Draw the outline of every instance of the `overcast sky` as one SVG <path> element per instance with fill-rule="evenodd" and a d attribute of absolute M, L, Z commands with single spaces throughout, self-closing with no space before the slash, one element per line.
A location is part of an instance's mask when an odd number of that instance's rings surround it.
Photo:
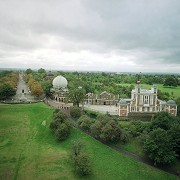
<path fill-rule="evenodd" d="M 29 68 L 36 69 L 40 68 L 62 70 L 108 71 L 121 72 L 180 72 L 180 0 L 86 0 L 0 0 L 0 68 Z"/>

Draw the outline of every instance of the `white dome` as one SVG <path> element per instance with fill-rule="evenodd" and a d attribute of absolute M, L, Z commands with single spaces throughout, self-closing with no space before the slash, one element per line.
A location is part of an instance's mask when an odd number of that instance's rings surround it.
<path fill-rule="evenodd" d="M 53 88 L 56 89 L 67 88 L 68 81 L 67 83 L 66 77 L 65 79 L 64 77 L 60 75 L 55 78 L 54 79 L 52 83 L 53 84 Z"/>

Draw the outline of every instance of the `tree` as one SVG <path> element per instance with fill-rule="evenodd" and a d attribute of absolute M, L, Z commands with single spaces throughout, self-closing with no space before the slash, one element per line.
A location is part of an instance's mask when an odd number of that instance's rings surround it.
<path fill-rule="evenodd" d="M 41 84 L 40 84 L 38 82 L 34 83 L 31 87 L 31 91 L 32 95 L 39 96 L 41 96 L 43 94 L 43 90 Z"/>
<path fill-rule="evenodd" d="M 179 96 L 176 100 L 177 108 L 177 116 L 180 116 L 180 98 Z"/>
<path fill-rule="evenodd" d="M 82 111 L 81 108 L 74 106 L 70 108 L 70 115 L 74 118 L 78 118 L 82 115 Z"/>
<path fill-rule="evenodd" d="M 168 135 L 169 133 L 170 139 L 170 143 L 173 148 L 173 149 L 179 157 L 180 155 L 180 125 L 175 125 L 171 127 L 170 130 L 167 131 Z"/>
<path fill-rule="evenodd" d="M 55 110 L 53 114 L 53 119 L 49 126 L 55 137 L 58 141 L 64 140 L 65 139 L 69 136 L 70 132 L 70 128 L 69 124 L 67 120 L 67 115 L 61 110 L 62 111 L 58 110 Z"/>
<path fill-rule="evenodd" d="M 59 141 L 66 139 L 69 135 L 70 133 L 70 129 L 68 125 L 64 123 L 63 123 L 59 124 L 59 125 L 55 132 L 55 138 Z"/>
<path fill-rule="evenodd" d="M 29 68 L 24 72 L 27 74 L 31 74 L 33 71 Z"/>
<path fill-rule="evenodd" d="M 38 68 L 38 73 L 46 73 L 45 69 L 41 68 L 39 70 Z"/>
<path fill-rule="evenodd" d="M 5 84 L 0 85 L 0 99 L 4 100 L 10 97 L 15 95 L 16 92 L 15 89 L 11 88 L 13 87 L 7 83 L 3 83 Z"/>
<path fill-rule="evenodd" d="M 72 158 L 74 165 L 75 169 L 80 175 L 84 176 L 90 174 L 92 171 L 90 160 L 89 156 L 88 155 L 84 150 L 83 145 L 83 143 L 79 141 L 75 142 L 74 141 L 72 148 Z"/>
<path fill-rule="evenodd" d="M 88 131 L 90 130 L 90 127 L 92 123 L 91 119 L 87 116 L 85 115 L 83 115 L 79 118 L 78 123 L 79 125 L 83 130 Z"/>
<path fill-rule="evenodd" d="M 158 128 L 149 133 L 149 135 L 146 139 L 144 143 L 144 150 L 147 154 L 149 157 L 149 158 L 153 160 L 155 165 L 158 164 L 168 164 L 172 163 L 175 159 L 176 158 L 176 154 L 171 145 L 170 141 L 170 137 L 166 131 L 160 128 Z"/>
<path fill-rule="evenodd" d="M 79 155 L 81 152 L 83 147 L 83 143 L 80 141 L 75 141 L 72 146 L 72 153 L 73 157 Z"/>
<path fill-rule="evenodd" d="M 92 170 L 91 171 L 91 166 L 89 156 L 88 157 L 87 153 L 83 152 L 84 153 L 81 153 L 77 156 L 75 158 L 75 163 L 76 171 L 83 176 L 88 175 L 90 174 Z"/>
<path fill-rule="evenodd" d="M 96 121 L 95 123 L 90 126 L 90 130 L 92 135 L 96 138 L 100 138 L 101 130 L 103 126 L 103 125 L 100 121 Z"/>
<path fill-rule="evenodd" d="M 78 105 L 82 102 L 83 102 L 85 95 L 85 90 L 83 88 L 79 87 L 73 87 L 75 88 L 71 88 L 69 91 L 68 95 L 68 99 L 72 102 L 74 102 L 72 103 L 78 107 L 80 106 Z"/>
<path fill-rule="evenodd" d="M 174 117 L 167 112 L 159 112 L 157 113 L 156 113 L 152 120 L 152 122 L 150 126 L 150 128 L 151 130 L 159 128 L 166 130 L 169 130 L 172 125 L 174 124 L 178 124 L 178 119 L 175 117 Z"/>
<path fill-rule="evenodd" d="M 109 142 L 116 142 L 120 140 L 121 136 L 121 130 L 117 122 L 113 120 L 110 120 L 109 122 L 105 124 L 106 125 L 102 127 L 100 137 L 103 140 Z"/>
<path fill-rule="evenodd" d="M 168 76 L 165 80 L 164 82 L 164 86 L 172 86 L 177 87 L 178 83 L 178 79 L 176 79 L 176 78 L 172 76 Z"/>

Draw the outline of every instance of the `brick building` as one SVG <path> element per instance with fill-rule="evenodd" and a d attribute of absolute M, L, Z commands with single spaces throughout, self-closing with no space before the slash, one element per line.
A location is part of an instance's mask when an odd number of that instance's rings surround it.
<path fill-rule="evenodd" d="M 153 113 L 163 111 L 165 111 L 175 116 L 177 115 L 177 106 L 175 101 L 171 100 L 167 101 L 163 101 L 159 99 L 158 100 L 157 88 L 156 86 L 152 86 L 151 90 L 146 90 L 141 88 L 140 82 L 138 82 L 135 88 L 131 92 L 131 99 L 120 99 L 119 104 L 119 116 L 123 117 L 127 117 L 130 112 L 145 113 Z"/>
<path fill-rule="evenodd" d="M 98 105 L 117 105 L 117 104 L 119 101 L 119 95 L 113 95 L 105 91 L 100 94 L 96 94 L 90 93 L 86 94 L 86 96 L 85 101 L 84 99 L 85 104 Z"/>

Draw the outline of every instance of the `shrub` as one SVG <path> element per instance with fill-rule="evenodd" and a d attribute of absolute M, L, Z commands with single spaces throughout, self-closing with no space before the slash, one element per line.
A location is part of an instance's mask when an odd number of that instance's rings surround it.
<path fill-rule="evenodd" d="M 75 142 L 74 141 L 72 148 L 72 158 L 74 165 L 75 169 L 77 172 L 78 173 L 83 176 L 88 175 L 92 172 L 91 164 L 90 163 L 90 159 L 88 155 L 84 150 L 83 145 L 83 143 L 79 141 Z"/>
<path fill-rule="evenodd" d="M 130 137 L 129 138 L 129 133 L 127 131 L 123 130 L 121 130 L 120 140 L 123 144 L 124 143 L 128 142 Z"/>
<path fill-rule="evenodd" d="M 103 126 L 101 122 L 100 121 L 96 121 L 95 123 L 90 126 L 90 130 L 92 135 L 96 138 L 100 138 L 101 130 Z"/>
<path fill-rule="evenodd" d="M 67 119 L 67 115 L 61 110 L 55 110 L 53 114 L 53 119 L 49 126 L 54 135 L 56 139 L 56 140 L 60 141 L 65 139 L 69 136 L 70 132 L 70 127 Z"/>
<path fill-rule="evenodd" d="M 79 118 L 82 114 L 82 112 L 81 108 L 77 107 L 78 106 L 74 106 L 70 108 L 70 115 L 74 118 Z"/>
<path fill-rule="evenodd" d="M 70 129 L 68 125 L 64 123 L 62 123 L 62 125 L 61 123 L 57 129 L 56 128 L 55 134 L 55 138 L 59 141 L 66 139 L 68 137 L 70 133 Z"/>
<path fill-rule="evenodd" d="M 89 131 L 90 129 L 90 127 L 92 123 L 91 119 L 87 116 L 86 115 L 82 115 L 79 119 L 78 122 L 79 126 L 84 130 Z"/>
<path fill-rule="evenodd" d="M 90 174 L 92 170 L 91 171 L 91 166 L 89 156 L 84 152 L 81 153 L 74 158 L 76 171 L 81 175 L 83 176 L 88 175 Z"/>

